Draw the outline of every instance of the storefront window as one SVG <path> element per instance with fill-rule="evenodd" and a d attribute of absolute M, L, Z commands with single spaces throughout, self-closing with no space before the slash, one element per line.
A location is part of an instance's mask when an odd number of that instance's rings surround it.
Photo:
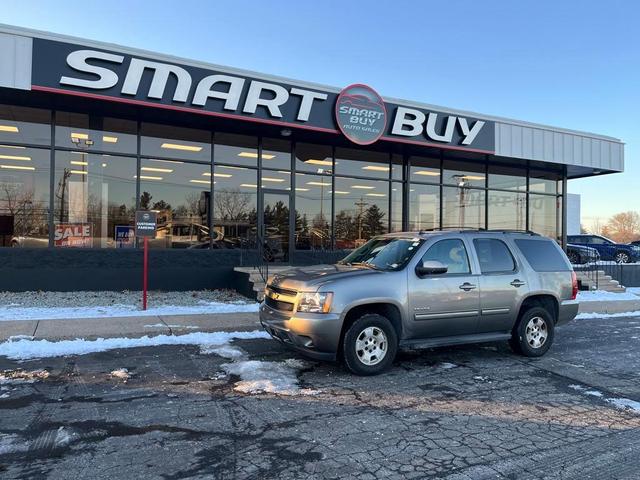
<path fill-rule="evenodd" d="M 137 123 L 133 121 L 75 113 L 63 112 L 56 112 L 56 123 L 55 136 L 56 146 L 62 147 L 95 151 L 136 154 L 137 150 Z"/>
<path fill-rule="evenodd" d="M 48 237 L 50 154 L 50 150 L 0 145 L 0 245 L 6 247 L 21 247 L 36 248 L 48 246 Z"/>
<path fill-rule="evenodd" d="M 403 184 L 399 182 L 392 182 L 391 187 L 391 219 L 390 232 L 398 232 L 403 231 L 403 192 L 402 190 Z"/>
<path fill-rule="evenodd" d="M 151 158 L 156 157 L 184 160 L 190 160 L 207 162 L 211 162 L 211 143 L 210 145 L 211 134 L 207 131 L 150 123 L 143 123 L 141 127 L 141 150 L 142 154 Z"/>
<path fill-rule="evenodd" d="M 39 145 L 50 145 L 51 141 L 51 111 L 25 107 L 19 107 L 8 105 L 0 105 L 0 142 Z"/>
<path fill-rule="evenodd" d="M 488 187 L 494 189 L 526 191 L 526 170 L 521 168 L 505 166 L 489 165 Z"/>
<path fill-rule="evenodd" d="M 539 170 L 530 170 L 529 191 L 535 193 L 543 193 L 552 194 L 561 193 L 561 177 L 558 173 Z"/>
<path fill-rule="evenodd" d="M 352 149 L 336 148 L 335 168 L 336 174 L 385 179 L 389 179 L 390 173 L 390 159 L 388 153 Z"/>
<path fill-rule="evenodd" d="M 258 141 L 257 137 L 220 133 L 216 133 L 215 138 L 214 163 L 219 164 L 239 165 L 248 166 L 257 166 L 258 154 Z M 272 153 L 274 157 L 268 160 L 274 160 L 279 157 Z"/>
<path fill-rule="evenodd" d="M 560 198 L 553 196 L 529 194 L 529 229 L 539 234 L 555 239 L 559 238 L 560 229 L 558 226 L 558 220 L 561 210 L 561 205 Z"/>
<path fill-rule="evenodd" d="M 398 154 L 393 154 L 391 157 L 391 174 L 392 172 L 391 178 L 394 180 L 403 180 L 403 156 Z"/>
<path fill-rule="evenodd" d="M 296 170 L 306 172 L 323 174 L 324 173 L 331 173 L 333 169 L 332 148 L 330 146 L 301 143 L 297 143 L 295 147 L 296 161 Z"/>
<path fill-rule="evenodd" d="M 469 162 L 453 160 L 444 160 L 443 165 L 443 184 L 456 185 L 461 188 L 474 187 L 485 187 L 486 182 L 485 165 L 483 162 Z"/>
<path fill-rule="evenodd" d="M 522 230 L 526 230 L 526 194 L 524 193 L 497 191 L 488 191 L 488 215 L 489 229 L 499 229 Z"/>
<path fill-rule="evenodd" d="M 410 178 L 412 182 L 439 183 L 441 179 L 440 162 L 438 158 L 423 157 L 417 156 L 411 156 L 409 159 L 411 168 L 410 169 Z"/>
<path fill-rule="evenodd" d="M 331 244 L 331 209 L 332 185 L 330 176 L 325 176 L 306 174 L 300 174 L 296 176 L 295 199 L 296 211 L 295 226 L 295 249 L 307 250 L 329 249 Z"/>
<path fill-rule="evenodd" d="M 256 244 L 257 222 L 257 170 L 243 167 L 216 165 L 214 175 L 214 203 L 213 220 L 215 235 L 213 244 L 214 248 L 255 248 Z"/>
<path fill-rule="evenodd" d="M 485 228 L 485 191 L 463 187 L 443 187 L 443 196 L 442 201 L 443 217 L 442 224 L 443 228 Z"/>
<path fill-rule="evenodd" d="M 277 169 L 290 171 L 291 167 L 291 143 L 288 141 L 277 139 L 263 138 L 262 142 L 262 168 L 267 169 Z"/>
<path fill-rule="evenodd" d="M 210 238 L 209 229 L 207 225 L 207 207 L 210 199 L 211 183 L 211 173 L 210 166 L 183 162 L 154 159 L 142 159 L 140 175 L 140 208 L 157 212 L 158 224 L 156 238 L 149 241 L 150 246 L 154 248 L 196 248 L 208 246 Z"/>
<path fill-rule="evenodd" d="M 116 248 L 133 247 L 133 237 L 130 231 L 135 211 L 136 181 L 136 158 L 78 152 L 57 151 L 55 155 L 54 206 L 54 247 Z"/>
<path fill-rule="evenodd" d="M 389 217 L 388 212 L 388 192 L 389 182 L 335 177 L 335 200 L 334 226 L 336 241 L 336 248 L 341 249 L 349 249 L 358 247 L 374 236 L 388 232 Z"/>
<path fill-rule="evenodd" d="M 267 189 L 286 190 L 290 191 L 291 175 L 290 171 L 282 170 L 264 170 L 263 168 L 262 173 L 261 182 L 262 188 Z"/>
<path fill-rule="evenodd" d="M 410 231 L 426 230 L 439 228 L 440 224 L 440 203 L 439 199 L 440 195 L 440 187 L 437 185 L 431 185 L 411 184 L 409 191 L 409 222 L 408 227 Z"/>

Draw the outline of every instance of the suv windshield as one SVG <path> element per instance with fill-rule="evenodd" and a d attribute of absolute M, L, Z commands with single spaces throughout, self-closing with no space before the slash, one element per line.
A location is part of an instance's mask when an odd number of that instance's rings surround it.
<path fill-rule="evenodd" d="M 379 237 L 371 240 L 354 251 L 338 263 L 348 265 L 362 265 L 381 270 L 398 270 L 404 267 L 424 242 L 424 240 L 419 238 Z"/>

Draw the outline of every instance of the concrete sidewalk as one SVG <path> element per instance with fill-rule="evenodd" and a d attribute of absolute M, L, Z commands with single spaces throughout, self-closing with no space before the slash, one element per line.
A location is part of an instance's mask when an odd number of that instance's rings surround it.
<path fill-rule="evenodd" d="M 116 337 L 139 337 L 147 335 L 178 335 L 198 331 L 204 332 L 227 331 L 249 331 L 261 328 L 259 323 L 257 311 L 249 313 L 227 313 L 219 314 L 158 316 L 122 317 L 76 319 L 68 319 L 5 321 L 0 322 L 0 342 L 10 337 L 20 335 L 32 336 L 36 339 L 43 339 L 56 340 L 82 338 L 88 339 Z"/>

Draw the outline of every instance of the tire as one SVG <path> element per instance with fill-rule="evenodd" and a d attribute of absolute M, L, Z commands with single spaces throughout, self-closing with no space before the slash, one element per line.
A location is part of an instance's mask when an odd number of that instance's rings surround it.
<path fill-rule="evenodd" d="M 553 317 L 544 307 L 533 307 L 528 309 L 520 315 L 518 322 L 513 330 L 510 345 L 515 352 L 524 356 L 531 357 L 539 357 L 545 354 L 549 349 L 553 343 L 555 330 L 555 322 Z"/>
<path fill-rule="evenodd" d="M 572 251 L 567 254 L 569 260 L 572 265 L 576 265 L 582 263 L 581 260 L 580 256 L 576 253 Z"/>
<path fill-rule="evenodd" d="M 626 252 L 620 251 L 615 254 L 615 255 L 614 259 L 616 263 L 630 263 L 631 260 L 629 255 Z"/>
<path fill-rule="evenodd" d="M 396 332 L 390 321 L 384 316 L 377 314 L 364 314 L 351 325 L 344 334 L 342 346 L 342 355 L 345 365 L 349 371 L 357 375 L 366 376 L 376 375 L 387 369 L 392 363 L 396 355 L 398 346 L 398 340 Z"/>

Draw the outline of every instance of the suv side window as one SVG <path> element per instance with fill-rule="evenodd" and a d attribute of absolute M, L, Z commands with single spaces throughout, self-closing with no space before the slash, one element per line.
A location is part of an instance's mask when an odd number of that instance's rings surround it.
<path fill-rule="evenodd" d="M 604 245 L 609 244 L 603 238 L 595 236 L 591 236 L 590 238 L 589 236 L 589 243 L 591 244 L 600 245 Z"/>
<path fill-rule="evenodd" d="M 470 274 L 470 268 L 467 252 L 463 242 L 459 239 L 447 239 L 438 241 L 430 247 L 422 258 L 422 262 L 427 261 L 438 261 L 448 266 L 447 274 Z"/>
<path fill-rule="evenodd" d="M 481 273 L 503 273 L 515 271 L 516 267 L 515 262 L 511 253 L 506 244 L 500 240 L 488 238 L 475 238 L 473 242 L 480 265 Z"/>

